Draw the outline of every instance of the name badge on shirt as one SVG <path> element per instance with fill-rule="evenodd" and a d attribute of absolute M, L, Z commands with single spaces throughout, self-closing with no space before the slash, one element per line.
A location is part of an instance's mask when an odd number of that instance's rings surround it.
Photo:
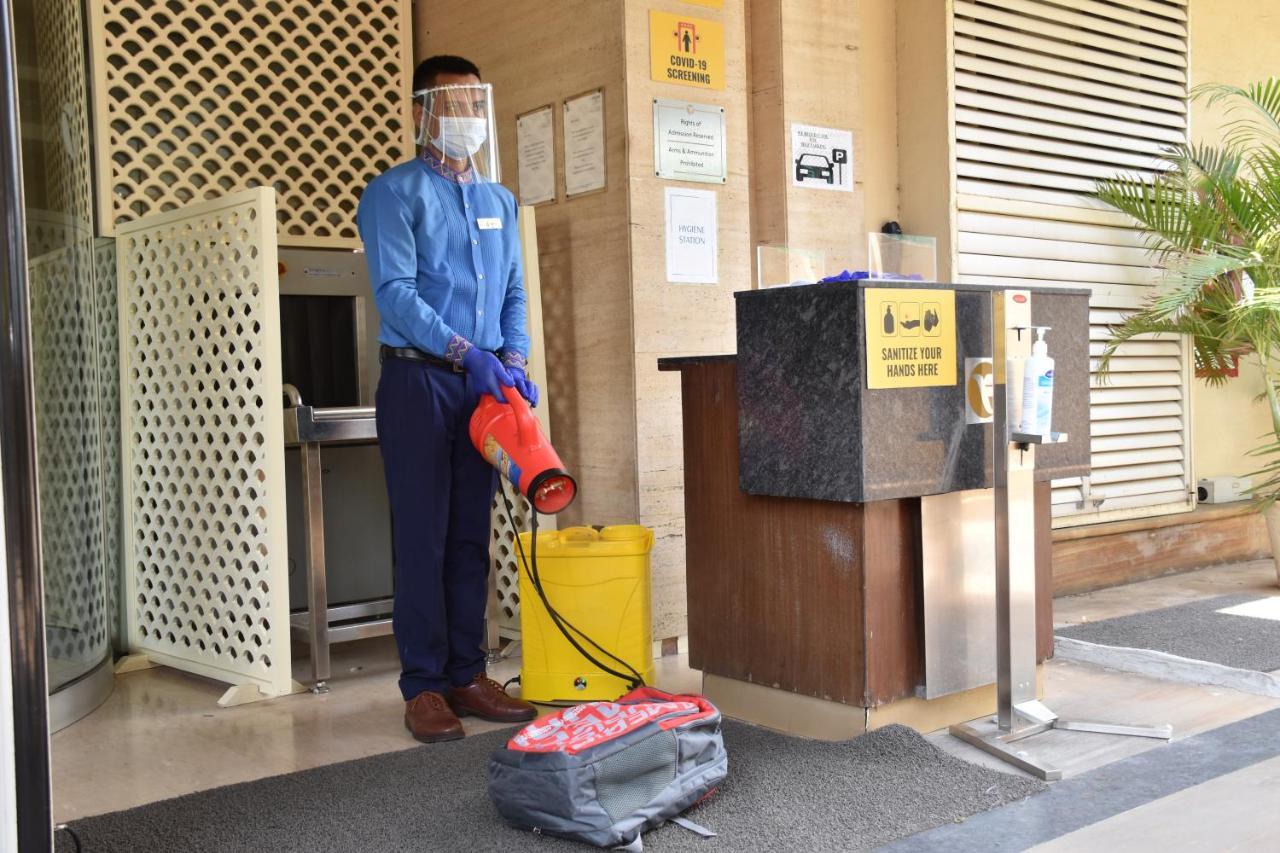
<path fill-rule="evenodd" d="M 494 218 L 476 218 L 477 225 L 480 230 L 499 230 L 503 228 L 501 218 L 492 217 Z"/>

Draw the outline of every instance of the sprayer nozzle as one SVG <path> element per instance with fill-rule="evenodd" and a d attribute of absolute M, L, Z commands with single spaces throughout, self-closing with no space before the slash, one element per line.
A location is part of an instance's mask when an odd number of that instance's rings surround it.
<path fill-rule="evenodd" d="M 530 491 L 530 500 L 537 512 L 547 515 L 558 513 L 569 506 L 576 496 L 576 483 L 572 477 L 563 471 L 550 470 L 539 476 L 532 485 Z"/>

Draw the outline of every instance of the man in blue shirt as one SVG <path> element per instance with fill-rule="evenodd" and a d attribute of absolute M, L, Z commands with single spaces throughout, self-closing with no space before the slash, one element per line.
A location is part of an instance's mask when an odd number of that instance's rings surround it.
<path fill-rule="evenodd" d="M 382 372 L 376 399 L 378 433 L 392 512 L 395 571 L 393 626 L 402 665 L 400 688 L 406 702 L 405 725 L 416 739 L 427 743 L 463 737 L 459 716 L 470 714 L 494 721 L 517 722 L 534 718 L 534 706 L 511 697 L 486 674 L 482 647 L 489 561 L 490 508 L 496 485 L 495 472 L 469 441 L 469 419 L 482 393 L 503 399 L 503 388 L 513 386 L 536 405 L 537 389 L 524 374 L 528 350 L 522 265 L 515 198 L 496 181 L 496 155 L 490 91 L 473 63 L 459 57 L 437 56 L 423 61 L 414 72 L 414 117 L 420 156 L 392 168 L 369 183 L 356 214 L 380 321 Z"/>

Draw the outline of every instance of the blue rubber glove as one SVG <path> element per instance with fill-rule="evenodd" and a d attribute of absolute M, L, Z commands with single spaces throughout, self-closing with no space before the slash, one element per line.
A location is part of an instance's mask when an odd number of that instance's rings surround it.
<path fill-rule="evenodd" d="M 529 403 L 531 407 L 536 407 L 539 400 L 539 390 L 537 385 L 528 378 L 524 368 L 508 366 L 507 369 L 514 382 L 514 386 Z"/>
<path fill-rule="evenodd" d="M 464 352 L 461 359 L 461 364 L 473 389 L 479 394 L 489 394 L 502 403 L 507 402 L 503 389 L 515 385 L 511 375 L 494 354 L 471 345 Z"/>

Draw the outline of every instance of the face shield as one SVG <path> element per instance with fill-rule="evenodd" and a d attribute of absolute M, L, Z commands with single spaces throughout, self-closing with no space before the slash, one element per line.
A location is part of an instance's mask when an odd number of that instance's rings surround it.
<path fill-rule="evenodd" d="M 415 104 L 421 108 L 418 118 L 416 141 L 419 147 L 455 171 L 464 172 L 471 168 L 475 180 L 493 182 L 499 181 L 497 145 L 491 85 L 487 84 L 458 84 L 439 86 L 416 91 L 414 95 Z"/>

